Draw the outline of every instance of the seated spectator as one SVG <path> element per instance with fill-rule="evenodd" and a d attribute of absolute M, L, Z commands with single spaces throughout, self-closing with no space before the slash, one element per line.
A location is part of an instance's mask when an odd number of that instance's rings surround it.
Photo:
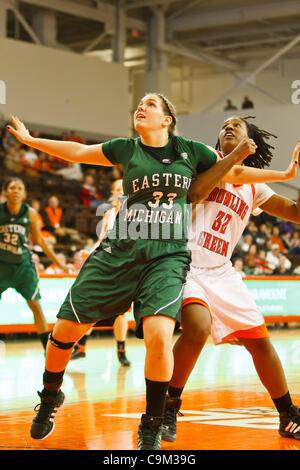
<path fill-rule="evenodd" d="M 265 250 L 261 249 L 260 249 L 258 253 L 255 256 L 253 261 L 254 261 L 255 268 L 253 274 L 256 275 L 267 275 L 273 273 L 272 269 L 270 269 L 266 260 L 266 254 Z"/>
<path fill-rule="evenodd" d="M 42 152 L 40 152 L 37 159 L 35 160 L 34 165 L 34 169 L 41 175 L 56 174 L 55 170 L 53 170 L 51 166 L 49 157 L 46 153 Z"/>
<path fill-rule="evenodd" d="M 61 136 L 61 140 L 63 141 L 67 141 L 68 139 L 68 134 L 65 132 L 63 132 Z"/>
<path fill-rule="evenodd" d="M 34 263 L 39 274 L 44 273 L 45 269 L 45 267 L 40 261 L 39 255 L 33 252 L 31 258 Z"/>
<path fill-rule="evenodd" d="M 6 127 L 6 124 L 3 129 L 2 138 L 1 136 L 2 144 L 3 148 L 6 150 L 10 147 L 14 146 L 16 144 L 17 140 L 14 135 L 9 132 Z M 8 122 L 7 124 L 9 124 Z"/>
<path fill-rule="evenodd" d="M 295 227 L 293 223 L 289 221 L 287 221 L 281 220 L 279 224 L 280 233 L 287 232 L 288 232 L 292 235 L 294 232 L 295 231 Z"/>
<path fill-rule="evenodd" d="M 247 226 L 246 231 L 246 233 L 250 234 L 252 236 L 253 242 L 256 242 L 256 238 L 258 234 L 258 228 L 253 220 L 250 219 Z"/>
<path fill-rule="evenodd" d="M 280 236 L 280 231 L 278 226 L 274 226 L 272 231 L 271 240 L 272 240 L 272 244 L 278 244 L 280 249 L 280 252 L 283 253 L 287 252 L 287 250 Z"/>
<path fill-rule="evenodd" d="M 20 160 L 20 161 L 22 165 L 22 171 L 24 171 L 27 175 L 36 177 L 40 175 L 39 174 L 38 172 L 34 167 L 35 162 L 38 158 L 38 155 L 34 149 L 28 147 L 23 154 L 21 159 Z"/>
<path fill-rule="evenodd" d="M 110 176 L 112 180 L 112 182 L 119 179 L 122 179 L 123 172 L 122 171 L 122 167 L 119 165 L 117 165 L 112 168 Z"/>
<path fill-rule="evenodd" d="M 233 104 L 231 99 L 227 99 L 226 104 L 224 108 L 224 111 L 237 110 L 238 108 Z"/>
<path fill-rule="evenodd" d="M 70 135 L 69 136 L 67 135 L 65 139 L 61 139 L 63 140 L 72 141 L 80 143 L 86 143 L 86 140 L 81 136 L 76 134 L 75 131 L 71 131 Z"/>
<path fill-rule="evenodd" d="M 254 108 L 254 103 L 250 100 L 248 96 L 246 96 L 245 95 L 244 100 L 241 106 L 242 109 L 247 109 Z"/>
<path fill-rule="evenodd" d="M 282 275 L 282 276 L 291 274 L 291 263 L 285 256 L 281 256 L 279 260 L 279 263 L 277 267 L 274 271 L 273 274 L 276 275 Z M 289 263 L 286 262 L 289 261 Z"/>
<path fill-rule="evenodd" d="M 252 235 L 248 234 L 245 234 L 242 239 L 241 248 L 241 249 L 244 253 L 248 253 L 249 249 L 253 242 L 253 238 Z"/>
<path fill-rule="evenodd" d="M 56 174 L 59 175 L 68 180 L 72 180 L 81 181 L 83 176 L 82 169 L 81 171 L 81 166 L 79 163 L 67 162 L 67 164 L 65 168 L 60 169 L 56 171 Z"/>
<path fill-rule="evenodd" d="M 89 174 L 85 176 L 84 182 L 80 190 L 80 197 L 81 203 L 85 206 L 90 207 L 94 207 L 98 206 L 101 199 L 103 199 L 103 198 L 102 194 L 98 193 L 96 188 L 94 185 L 94 180 L 92 175 Z"/>
<path fill-rule="evenodd" d="M 90 254 L 91 250 L 92 252 L 95 246 L 95 243 L 93 239 L 92 238 L 88 238 L 85 243 L 84 248 L 83 246 L 83 250 L 89 252 Z"/>
<path fill-rule="evenodd" d="M 289 251 L 291 247 L 291 233 L 287 231 L 285 231 L 281 233 L 281 238 L 285 248 L 285 250 Z"/>
<path fill-rule="evenodd" d="M 244 271 L 244 262 L 242 258 L 236 258 L 233 263 L 233 266 L 236 271 L 240 274 L 242 278 L 246 277 L 246 273 Z"/>
<path fill-rule="evenodd" d="M 57 228 L 61 228 L 63 211 L 62 210 L 59 206 L 59 201 L 57 197 L 55 196 L 51 196 L 48 201 L 48 204 L 42 212 L 42 217 L 44 221 L 45 225 L 45 229 L 49 231 L 50 232 L 55 232 Z"/>
<path fill-rule="evenodd" d="M 35 166 L 34 165 L 34 163 L 38 158 L 38 156 L 35 150 L 35 149 L 28 147 L 23 156 L 24 163 L 26 164 L 26 163 L 31 167 Z"/>
<path fill-rule="evenodd" d="M 46 268 L 44 272 L 46 274 L 61 274 L 65 272 L 56 266 L 57 265 L 52 264 Z M 66 265 L 66 258 L 64 254 L 60 253 L 56 255 L 58 260 L 63 264 Z"/>
<path fill-rule="evenodd" d="M 70 228 L 64 226 L 63 211 L 61 207 L 59 207 L 59 199 L 55 196 L 51 196 L 48 201 L 48 205 L 45 208 L 41 213 L 43 221 L 44 221 L 45 225 L 44 229 L 57 236 L 63 238 L 69 235 L 71 239 L 75 241 L 79 241 L 80 239 L 79 235 L 77 230 Z"/>
<path fill-rule="evenodd" d="M 30 203 L 30 206 L 37 212 L 37 216 L 40 230 L 43 237 L 47 239 L 48 244 L 50 244 L 52 248 L 56 243 L 56 238 L 49 231 L 45 230 L 44 231 L 45 223 L 40 212 L 40 201 L 37 199 L 32 199 Z M 35 251 L 41 251 L 41 248 L 40 250 L 35 247 Z"/>
<path fill-rule="evenodd" d="M 265 223 L 264 223 L 259 226 L 259 229 L 256 235 L 256 240 L 255 240 L 257 245 L 261 246 L 265 245 L 266 241 L 270 234 L 270 230 L 269 229 Z"/>
<path fill-rule="evenodd" d="M 87 259 L 87 255 L 85 251 L 84 250 L 80 250 L 74 254 L 72 267 L 71 265 L 70 270 L 70 272 L 73 274 L 78 274 L 82 266 L 86 260 Z"/>
<path fill-rule="evenodd" d="M 5 159 L 4 160 L 4 164 L 7 169 L 14 172 L 15 173 L 19 173 L 22 171 L 23 167 L 21 160 L 23 158 L 24 150 L 22 153 L 21 148 L 21 144 L 19 141 L 19 146 L 16 142 L 16 144 L 12 146 L 7 148 L 6 153 Z"/>
<path fill-rule="evenodd" d="M 292 254 L 300 254 L 300 241 L 299 232 L 297 231 L 295 231 L 292 236 L 290 246 L 289 253 Z"/>
<path fill-rule="evenodd" d="M 271 250 L 267 252 L 266 259 L 267 262 L 270 269 L 272 269 L 273 272 L 281 267 L 279 266 L 285 266 L 285 268 L 289 270 L 290 269 L 292 265 L 289 259 L 283 255 L 280 254 L 280 248 L 278 244 L 272 244 Z M 279 259 L 281 258 L 285 258 L 283 260 Z"/>
<path fill-rule="evenodd" d="M 256 265 L 255 263 L 255 259 L 257 252 L 257 247 L 255 244 L 251 244 L 251 245 L 248 250 L 248 251 L 245 256 L 244 261 L 244 267 L 246 274 L 254 274 L 255 269 Z"/>

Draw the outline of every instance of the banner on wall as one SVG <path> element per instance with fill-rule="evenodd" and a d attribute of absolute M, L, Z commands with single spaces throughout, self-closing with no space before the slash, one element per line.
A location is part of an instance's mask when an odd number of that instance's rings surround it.
<path fill-rule="evenodd" d="M 266 321 L 284 321 L 300 321 L 300 303 L 299 292 L 300 282 L 297 278 L 287 279 L 276 279 L 268 278 L 252 279 L 246 278 L 245 282 L 253 298 L 260 310 Z M 70 277 L 49 277 L 40 279 L 40 283 L 41 303 L 47 322 L 51 324 L 56 323 L 56 316 L 60 307 L 68 293 L 70 286 L 74 283 L 74 278 Z M 19 325 L 19 332 L 22 325 L 33 325 L 33 315 L 22 296 L 12 289 L 9 289 L 2 294 L 2 298 L 0 302 L 0 332 L 6 332 L 9 330 L 5 326 Z M 134 321 L 133 313 L 131 312 L 126 314 L 129 321 Z M 27 331 L 25 327 L 22 331 Z M 9 331 L 13 331 L 10 327 Z"/>

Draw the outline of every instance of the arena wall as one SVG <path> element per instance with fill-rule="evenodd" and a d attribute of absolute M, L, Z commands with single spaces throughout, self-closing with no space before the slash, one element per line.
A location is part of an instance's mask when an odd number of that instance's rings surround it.
<path fill-rule="evenodd" d="M 105 140 L 112 137 L 121 136 L 128 137 L 128 111 L 129 107 L 128 88 L 128 73 L 126 68 L 116 63 L 107 63 L 95 58 L 77 54 L 71 52 L 9 39 L 0 39 L 0 55 L 3 66 L 0 72 L 0 78 L 6 85 L 6 104 L 1 104 L 2 119 L 8 119 L 10 114 L 15 114 L 31 128 L 52 132 L 66 130 L 74 130 L 87 137 L 92 137 Z"/>

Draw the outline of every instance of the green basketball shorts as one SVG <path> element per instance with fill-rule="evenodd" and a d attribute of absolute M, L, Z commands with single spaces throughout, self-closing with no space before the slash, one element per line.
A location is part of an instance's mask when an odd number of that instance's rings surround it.
<path fill-rule="evenodd" d="M 29 300 L 38 300 L 41 298 L 38 285 L 39 279 L 37 271 L 35 266 L 33 262 L 29 261 L 24 262 L 19 264 L 15 264 L 5 263 L 0 262 L 0 297 L 3 292 L 9 288 L 13 288 L 22 295 L 24 299 Z"/>
<path fill-rule="evenodd" d="M 58 313 L 57 317 L 81 323 L 95 323 L 100 321 L 103 325 L 112 325 L 116 316 L 127 311 L 133 301 L 136 326 L 136 336 L 143 338 L 141 319 L 145 316 L 156 315 L 165 315 L 178 320 L 179 318 L 184 284 L 190 261 L 190 253 L 185 244 L 162 241 L 139 240 L 106 240 L 89 256 L 78 275 Z"/>

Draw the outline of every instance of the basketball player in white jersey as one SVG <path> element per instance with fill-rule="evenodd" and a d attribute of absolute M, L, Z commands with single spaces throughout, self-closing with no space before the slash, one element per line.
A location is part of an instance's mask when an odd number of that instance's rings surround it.
<path fill-rule="evenodd" d="M 194 212 L 191 234 L 189 238 L 189 246 L 192 252 L 191 270 L 188 274 L 183 298 L 181 326 L 183 331 L 174 346 L 174 370 L 168 392 L 164 422 L 163 440 L 172 441 L 176 440 L 176 417 L 181 405 L 180 397 L 189 376 L 210 333 L 215 344 L 230 343 L 244 345 L 251 355 L 257 372 L 263 384 L 269 393 L 278 411 L 280 419 L 279 434 L 284 437 L 300 438 L 300 409 L 292 403 L 283 369 L 279 358 L 270 340 L 264 320 L 243 281 L 230 262 L 231 255 L 247 224 L 251 213 L 255 215 L 263 211 L 273 216 L 300 224 L 300 195 L 297 203 L 277 194 L 264 183 L 236 185 L 221 182 L 211 192 L 203 204 L 199 205 Z M 270 163 L 272 157 L 271 146 L 265 141 L 272 135 L 249 122 L 246 118 L 229 118 L 224 123 L 221 129 L 217 146 L 221 158 L 225 157 L 247 136 L 253 139 L 257 146 L 256 154 L 244 160 L 244 165 L 262 168 Z M 295 148 L 291 164 L 296 172 L 300 149 L 300 141 Z"/>
<path fill-rule="evenodd" d="M 105 212 L 102 221 L 101 231 L 97 241 L 96 246 L 102 241 L 106 233 L 113 228 L 118 211 L 120 207 L 120 198 L 123 194 L 122 179 L 116 179 L 111 186 L 111 196 L 109 200 L 113 207 Z M 121 365 L 127 367 L 131 365 L 126 355 L 125 345 L 128 328 L 128 321 L 124 313 L 117 317 L 113 325 L 113 330 L 117 345 L 117 353 L 118 359 Z M 85 349 L 87 340 L 92 332 L 93 328 L 91 328 L 75 345 L 70 359 L 74 360 L 86 357 Z M 87 258 L 90 253 L 81 252 L 83 258 Z"/>

